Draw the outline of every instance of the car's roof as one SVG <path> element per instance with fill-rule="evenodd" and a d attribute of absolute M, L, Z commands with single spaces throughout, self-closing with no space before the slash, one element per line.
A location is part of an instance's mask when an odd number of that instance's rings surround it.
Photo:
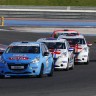
<path fill-rule="evenodd" d="M 65 39 L 54 39 L 56 38 L 52 39 L 45 38 L 41 38 L 36 41 L 38 42 L 65 42 L 67 40 Z"/>
<path fill-rule="evenodd" d="M 62 32 L 66 33 L 70 32 L 69 33 L 73 32 L 71 33 L 79 33 L 75 30 L 65 29 L 64 30 L 62 29 L 60 30 L 54 30 L 54 33 Z"/>
<path fill-rule="evenodd" d="M 35 42 L 25 41 L 21 41 L 19 42 L 14 42 L 9 45 L 10 46 L 40 46 L 41 43 L 39 42 Z"/>
<path fill-rule="evenodd" d="M 69 36 L 61 35 L 57 38 L 60 39 L 61 39 L 65 38 L 63 39 L 67 38 L 71 39 L 71 38 L 75 39 L 76 38 L 84 38 L 84 36 L 83 35 L 79 35 Z"/>

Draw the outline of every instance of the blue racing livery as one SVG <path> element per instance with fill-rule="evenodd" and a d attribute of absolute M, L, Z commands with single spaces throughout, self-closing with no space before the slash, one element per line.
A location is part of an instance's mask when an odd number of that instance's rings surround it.
<path fill-rule="evenodd" d="M 35 76 L 42 77 L 43 74 L 47 74 L 48 76 L 52 76 L 53 74 L 53 60 L 52 56 L 47 47 L 45 44 L 37 42 L 13 42 L 13 43 L 9 45 L 9 46 L 2 55 L 1 57 L 0 64 L 0 71 L 1 75 L 6 76 L 29 76 L 31 75 Z"/>

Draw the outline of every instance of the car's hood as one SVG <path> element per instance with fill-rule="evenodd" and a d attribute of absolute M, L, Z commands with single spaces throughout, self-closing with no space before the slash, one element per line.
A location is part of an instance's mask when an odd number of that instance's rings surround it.
<path fill-rule="evenodd" d="M 30 62 L 37 57 L 39 58 L 41 56 L 38 54 L 10 54 L 12 53 L 5 54 L 5 52 L 2 56 L 2 59 L 3 57 L 5 61 L 8 62 L 22 63 L 26 62 L 26 63 Z"/>
<path fill-rule="evenodd" d="M 53 58 L 57 58 L 63 54 L 65 53 L 66 55 L 66 49 L 57 49 L 55 50 L 54 50 L 53 54 Z"/>

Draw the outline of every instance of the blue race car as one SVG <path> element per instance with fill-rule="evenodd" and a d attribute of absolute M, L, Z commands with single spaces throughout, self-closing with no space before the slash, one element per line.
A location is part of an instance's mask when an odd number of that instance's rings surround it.
<path fill-rule="evenodd" d="M 14 42 L 9 45 L 9 46 L 2 55 L 1 57 L 0 64 L 0 71 L 1 75 L 4 75 L 5 77 L 9 76 L 7 77 L 16 76 L 31 76 L 29 75 L 35 76 L 42 77 L 42 75 L 47 74 L 48 76 L 52 76 L 53 74 L 54 66 L 53 64 L 53 60 L 52 56 L 47 47 L 44 43 L 36 42 Z"/>

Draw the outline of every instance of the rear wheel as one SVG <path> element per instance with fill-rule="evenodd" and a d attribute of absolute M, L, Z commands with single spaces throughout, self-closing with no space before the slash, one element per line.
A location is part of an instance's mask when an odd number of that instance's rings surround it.
<path fill-rule="evenodd" d="M 42 64 L 40 72 L 38 76 L 36 77 L 41 78 L 42 78 L 44 69 L 44 65 Z"/>

